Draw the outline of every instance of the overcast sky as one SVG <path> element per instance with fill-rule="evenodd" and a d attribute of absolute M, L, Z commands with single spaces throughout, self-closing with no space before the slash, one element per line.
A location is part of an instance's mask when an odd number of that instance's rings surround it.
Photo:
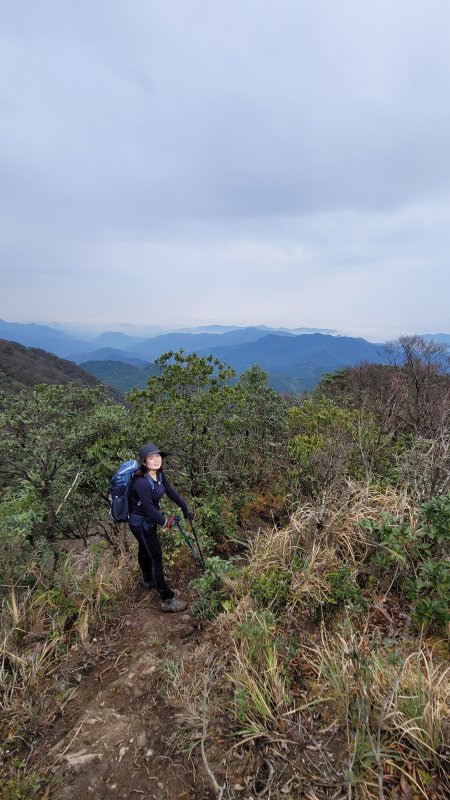
<path fill-rule="evenodd" d="M 1 317 L 9 321 L 82 322 L 117 330 L 123 322 L 174 327 L 215 323 L 326 327 L 380 341 L 403 333 L 450 332 L 450 4 L 448 0 L 15 0 L 0 0 L 0 217 Z"/>

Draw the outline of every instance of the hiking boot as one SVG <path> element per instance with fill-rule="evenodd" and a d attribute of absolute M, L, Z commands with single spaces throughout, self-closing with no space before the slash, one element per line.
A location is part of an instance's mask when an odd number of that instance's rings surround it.
<path fill-rule="evenodd" d="M 161 610 L 165 612 L 179 612 L 184 611 L 187 607 L 187 603 L 183 600 L 174 596 L 173 598 L 167 599 L 161 601 Z"/>

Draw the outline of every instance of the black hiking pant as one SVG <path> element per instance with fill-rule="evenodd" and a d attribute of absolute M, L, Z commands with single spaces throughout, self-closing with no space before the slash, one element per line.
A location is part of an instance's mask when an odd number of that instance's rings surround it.
<path fill-rule="evenodd" d="M 151 525 L 140 515 L 134 514 L 130 514 L 129 521 L 129 527 L 138 542 L 138 562 L 141 568 L 143 574 L 144 580 L 151 581 L 159 592 L 162 600 L 170 599 L 174 597 L 174 593 L 167 584 L 164 575 L 163 567 L 162 552 L 156 525 Z"/>

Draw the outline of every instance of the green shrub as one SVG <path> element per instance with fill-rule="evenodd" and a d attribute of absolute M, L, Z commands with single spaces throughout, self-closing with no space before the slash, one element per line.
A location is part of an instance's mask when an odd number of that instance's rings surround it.
<path fill-rule="evenodd" d="M 2 783 L 3 795 L 2 793 L 3 800 L 31 800 L 37 796 L 42 786 L 42 780 L 33 772 L 28 769 L 25 762 L 14 758 L 9 766 L 9 776 Z"/>
<path fill-rule="evenodd" d="M 414 603 L 413 615 L 418 623 L 430 626 L 442 630 L 450 621 L 450 563 L 446 561 L 427 561 L 420 565 L 417 576 L 409 582 L 409 597 Z"/>
<path fill-rule="evenodd" d="M 201 618 L 207 619 L 211 619 L 215 617 L 224 610 L 226 600 L 228 593 L 221 580 L 223 576 L 232 577 L 236 575 L 238 571 L 236 566 L 232 560 L 224 560 L 216 556 L 206 558 L 206 569 L 204 574 L 190 582 L 189 587 L 199 594 L 198 599 L 192 604 L 192 612 Z"/>
<path fill-rule="evenodd" d="M 232 538 L 235 534 L 237 519 L 237 514 L 235 510 L 231 505 L 230 498 L 220 495 L 212 497 L 196 502 L 196 514 L 198 514 L 200 526 L 204 537 L 205 545 L 209 543 L 209 549 L 211 549 L 215 543 L 224 539 Z"/>
<path fill-rule="evenodd" d="M 401 575 L 397 576 L 396 587 L 402 591 L 406 590 L 407 597 L 413 603 L 412 616 L 420 624 L 439 629 L 443 629 L 450 620 L 449 598 L 450 594 L 450 565 L 447 559 L 450 539 L 450 494 L 433 498 L 421 506 L 415 531 L 408 523 L 397 520 L 391 515 L 384 513 L 381 521 L 365 520 L 361 524 L 381 547 L 372 558 L 372 564 L 382 571 L 389 572 L 392 566 L 402 564 Z"/>
<path fill-rule="evenodd" d="M 382 522 L 371 520 L 363 520 L 360 525 L 373 537 L 374 541 L 380 545 L 372 558 L 372 563 L 374 567 L 382 572 L 388 571 L 394 564 L 405 563 L 407 551 L 413 546 L 413 539 L 410 526 L 405 523 L 401 523 L 390 514 L 386 512 L 381 513 Z"/>
<path fill-rule="evenodd" d="M 450 543 L 450 494 L 436 497 L 421 506 L 422 525 L 418 531 L 419 543 L 419 547 L 423 553 L 436 555 L 445 553 Z"/>
<path fill-rule="evenodd" d="M 357 609 L 363 609 L 366 605 L 366 601 L 362 594 L 360 587 L 357 585 L 348 567 L 344 566 L 329 572 L 326 576 L 326 580 L 329 588 L 329 592 L 326 599 L 321 605 L 322 612 L 326 616 L 330 614 L 334 609 L 346 606 L 352 606 Z"/>
<path fill-rule="evenodd" d="M 279 610 L 285 607 L 288 601 L 290 588 L 292 577 L 288 571 L 281 570 L 273 564 L 266 569 L 259 573 L 252 576 L 252 580 L 250 592 L 252 598 L 259 608 L 269 608 L 273 610 Z"/>

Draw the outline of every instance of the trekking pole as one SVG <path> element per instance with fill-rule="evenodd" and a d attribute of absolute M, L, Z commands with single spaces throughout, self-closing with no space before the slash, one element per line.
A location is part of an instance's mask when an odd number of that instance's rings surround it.
<path fill-rule="evenodd" d="M 204 570 L 206 569 L 206 566 L 202 551 L 200 547 L 199 541 L 197 535 L 195 528 L 191 520 L 190 521 L 191 529 L 193 533 L 194 537 L 198 550 L 201 560 L 202 565 Z"/>
<path fill-rule="evenodd" d="M 175 523 L 179 530 L 184 540 L 188 546 L 192 553 L 194 558 L 197 562 L 203 571 L 205 571 L 206 567 L 203 556 L 200 549 L 198 545 L 198 540 L 195 536 L 197 545 L 199 550 L 199 554 L 196 553 L 189 538 L 187 534 L 184 530 L 178 520 Z"/>

